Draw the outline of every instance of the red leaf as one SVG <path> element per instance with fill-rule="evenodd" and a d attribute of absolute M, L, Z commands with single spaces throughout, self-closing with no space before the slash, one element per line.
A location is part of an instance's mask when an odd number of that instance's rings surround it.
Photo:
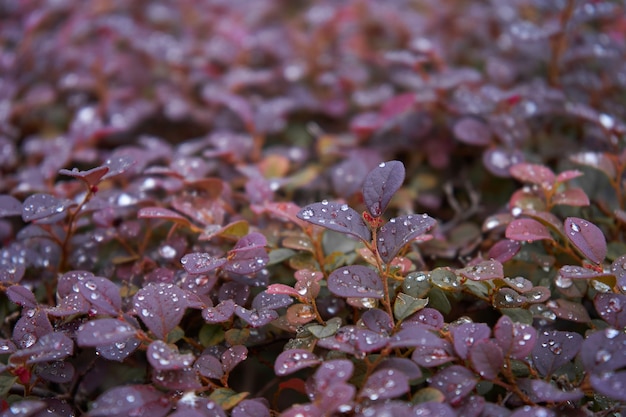
<path fill-rule="evenodd" d="M 574 217 L 568 217 L 564 223 L 566 235 L 570 242 L 585 256 L 594 263 L 599 264 L 604 260 L 607 252 L 607 246 L 605 237 L 602 231 L 595 225 L 583 219 Z"/>
<path fill-rule="evenodd" d="M 533 241 L 546 239 L 553 240 L 551 235 L 547 228 L 536 220 L 526 218 L 524 219 L 517 219 L 512 221 L 507 227 L 505 233 L 506 237 L 511 240 L 532 242 Z"/>

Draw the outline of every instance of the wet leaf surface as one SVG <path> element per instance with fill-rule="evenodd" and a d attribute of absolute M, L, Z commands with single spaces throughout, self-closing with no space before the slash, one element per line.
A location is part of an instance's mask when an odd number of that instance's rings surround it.
<path fill-rule="evenodd" d="M 298 371 L 299 370 L 319 364 L 321 360 L 314 354 L 306 350 L 300 349 L 290 349 L 279 354 L 274 365 L 274 370 L 277 376 L 284 376 Z"/>
<path fill-rule="evenodd" d="M 363 198 L 366 206 L 370 214 L 374 217 L 380 217 L 385 210 L 391 199 L 401 186 L 405 177 L 405 169 L 403 164 L 398 161 L 389 161 L 381 163 L 366 175 L 363 185 Z"/>
<path fill-rule="evenodd" d="M 387 263 L 392 261 L 393 259 L 405 245 L 425 234 L 436 225 L 436 221 L 432 218 L 425 214 L 420 215 L 406 215 L 391 219 L 378 230 L 376 245 L 381 258 Z"/>
<path fill-rule="evenodd" d="M 586 257 L 593 262 L 600 264 L 604 259 L 607 252 L 606 240 L 602 231 L 594 224 L 584 219 L 573 217 L 568 217 L 564 223 L 565 234 L 569 241 Z"/>
<path fill-rule="evenodd" d="M 540 332 L 538 336 L 537 341 L 532 351 L 532 356 L 535 367 L 541 375 L 550 375 L 560 367 L 569 362 L 576 356 L 580 349 L 583 339 L 579 334 L 571 332 L 552 330 Z"/>
<path fill-rule="evenodd" d="M 337 269 L 330 274 L 328 278 L 328 288 L 332 293 L 341 297 L 356 297 L 363 298 L 367 297 L 380 299 L 384 296 L 382 280 L 378 274 L 370 268 L 359 265 L 353 265 Z"/>
<path fill-rule="evenodd" d="M 354 236 L 366 242 L 371 241 L 371 234 L 370 230 L 358 212 L 351 208 L 346 203 L 338 203 L 325 201 L 308 205 L 300 210 L 297 215 L 298 218 L 325 228 Z"/>

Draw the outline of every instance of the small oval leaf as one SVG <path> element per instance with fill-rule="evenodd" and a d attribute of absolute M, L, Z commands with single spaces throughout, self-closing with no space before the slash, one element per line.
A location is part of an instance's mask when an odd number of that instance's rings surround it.
<path fill-rule="evenodd" d="M 342 233 L 352 235 L 366 242 L 370 242 L 371 238 L 371 234 L 370 230 L 360 215 L 353 209 L 344 203 L 336 203 L 324 201 L 307 205 L 298 212 L 297 217 L 301 219 L 322 227 Z"/>
<path fill-rule="evenodd" d="M 377 272 L 365 266 L 359 265 L 352 265 L 337 269 L 330 274 L 328 278 L 328 289 L 334 294 L 343 297 L 375 298 L 380 299 L 384 296 L 382 280 Z"/>
<path fill-rule="evenodd" d="M 606 238 L 600 229 L 595 225 L 583 219 L 574 217 L 568 217 L 564 223 L 565 232 L 568 239 L 581 253 L 594 263 L 599 264 L 604 260 L 607 252 Z"/>
<path fill-rule="evenodd" d="M 302 369 L 316 365 L 321 361 L 316 355 L 307 350 L 301 349 L 290 349 L 279 354 L 275 362 L 274 368 L 276 375 L 281 376 L 290 374 Z"/>
<path fill-rule="evenodd" d="M 366 206 L 370 214 L 374 217 L 380 217 L 396 192 L 401 187 L 405 177 L 405 169 L 403 164 L 399 161 L 390 161 L 381 163 L 366 175 L 363 186 L 363 198 Z"/>

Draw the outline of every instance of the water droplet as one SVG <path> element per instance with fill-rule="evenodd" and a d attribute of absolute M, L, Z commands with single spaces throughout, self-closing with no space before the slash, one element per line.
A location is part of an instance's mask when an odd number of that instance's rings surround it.
<path fill-rule="evenodd" d="M 381 168 L 383 168 L 387 165 L 386 164 L 385 162 L 381 162 L 378 166 Z"/>
<path fill-rule="evenodd" d="M 347 211 L 349 208 L 350 207 L 346 204 L 342 204 L 340 208 L 341 211 Z"/>
<path fill-rule="evenodd" d="M 570 228 L 572 231 L 572 235 L 577 232 L 580 232 L 580 228 L 577 224 L 573 223 L 570 224 Z"/>
<path fill-rule="evenodd" d="M 612 328 L 607 328 L 605 331 L 605 336 L 610 339 L 612 339 L 616 337 L 620 334 L 620 331 Z"/>

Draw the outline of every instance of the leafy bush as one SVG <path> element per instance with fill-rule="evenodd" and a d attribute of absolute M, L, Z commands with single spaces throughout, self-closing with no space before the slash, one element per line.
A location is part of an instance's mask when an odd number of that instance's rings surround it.
<path fill-rule="evenodd" d="M 420 1 L 281 2 L 275 1 L 20 1 L 0 0 L 0 307 L 0 410 L 3 416 L 348 416 L 608 416 L 626 412 L 626 216 L 624 188 L 626 95 L 625 20 L 623 2 L 574 0 Z"/>

